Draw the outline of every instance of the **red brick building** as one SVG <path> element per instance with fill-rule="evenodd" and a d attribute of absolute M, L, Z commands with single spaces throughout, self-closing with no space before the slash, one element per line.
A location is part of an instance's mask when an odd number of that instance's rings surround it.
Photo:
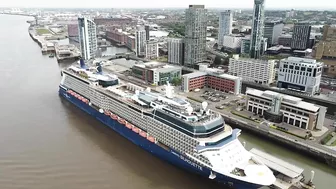
<path fill-rule="evenodd" d="M 207 73 L 205 72 L 195 72 L 193 73 L 187 74 L 182 76 L 182 87 L 183 91 L 188 92 L 196 89 L 200 89 L 206 87 L 225 92 L 232 92 L 235 94 L 239 94 L 241 89 L 241 78 L 234 76 L 226 74 Z"/>

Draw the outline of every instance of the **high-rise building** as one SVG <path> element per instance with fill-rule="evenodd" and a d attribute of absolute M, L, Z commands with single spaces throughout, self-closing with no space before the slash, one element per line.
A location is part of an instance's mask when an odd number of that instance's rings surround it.
<path fill-rule="evenodd" d="M 184 65 L 188 67 L 193 67 L 197 64 L 202 62 L 206 60 L 206 38 L 207 16 L 207 11 L 204 7 L 204 5 L 189 5 L 189 9 L 186 10 L 185 21 L 185 40 Z"/>
<path fill-rule="evenodd" d="M 323 67 L 323 63 L 317 61 L 313 59 L 302 58 L 294 57 L 289 57 L 288 59 L 281 59 L 278 74 L 278 84 L 277 84 L 279 88 L 283 88 L 295 90 L 307 93 L 312 95 L 318 93 L 320 88 L 320 84 Z"/>
<path fill-rule="evenodd" d="M 224 40 L 224 36 L 232 34 L 232 24 L 233 18 L 231 9 L 226 11 L 220 12 L 219 19 L 219 23 L 218 40 L 218 46 L 221 47 L 223 46 Z"/>
<path fill-rule="evenodd" d="M 257 59 L 260 57 L 261 53 L 261 45 L 263 37 L 264 27 L 264 0 L 254 0 L 254 4 L 253 17 L 252 27 L 250 51 L 250 57 L 253 58 Z"/>
<path fill-rule="evenodd" d="M 169 63 L 183 65 L 184 55 L 184 44 L 183 39 L 171 38 L 170 37 L 167 41 L 168 53 L 168 61 Z"/>
<path fill-rule="evenodd" d="M 136 39 L 135 43 L 136 47 L 136 55 L 141 57 L 145 56 L 146 37 L 146 33 L 144 28 L 140 26 L 138 26 L 136 33 Z"/>
<path fill-rule="evenodd" d="M 154 40 L 148 40 L 147 42 L 146 40 L 145 51 L 145 55 L 146 59 L 155 59 L 157 58 L 159 54 L 158 49 L 158 41 Z"/>
<path fill-rule="evenodd" d="M 323 28 L 323 40 L 326 41 L 336 41 L 336 28 L 335 26 L 325 25 Z"/>
<path fill-rule="evenodd" d="M 241 54 L 248 55 L 250 54 L 251 48 L 251 36 L 244 36 L 246 37 L 242 38 L 241 43 Z M 259 54 L 258 52 L 259 56 L 261 55 L 265 55 L 264 54 L 267 49 L 267 38 L 261 38 L 261 45 L 259 49 L 260 49 Z"/>
<path fill-rule="evenodd" d="M 335 61 L 336 59 L 336 27 L 332 27 L 327 25 L 325 25 L 323 29 L 323 40 L 322 40 L 316 45 L 315 54 L 315 58 L 317 59 L 321 59 Z"/>
<path fill-rule="evenodd" d="M 294 25 L 292 39 L 291 46 L 292 50 L 306 50 L 309 46 L 309 42 L 311 30 L 311 27 L 309 23 L 295 23 Z"/>
<path fill-rule="evenodd" d="M 146 41 L 150 39 L 150 29 L 149 25 L 145 25 L 146 37 Z"/>
<path fill-rule="evenodd" d="M 282 21 L 268 21 L 270 22 L 265 22 L 264 33 L 264 37 L 268 39 L 268 46 L 278 45 L 278 40 L 282 33 L 282 31 L 284 27 L 284 25 Z"/>
<path fill-rule="evenodd" d="M 78 19 L 78 28 L 79 36 L 78 34 L 82 59 L 87 60 L 94 58 L 96 56 L 97 48 L 97 37 L 96 26 L 94 22 L 93 21 L 83 17 L 79 18 Z"/>
<path fill-rule="evenodd" d="M 244 58 L 239 58 L 239 55 L 234 55 L 233 58 L 230 58 L 229 65 L 229 69 L 228 74 L 236 76 L 241 77 L 243 81 L 254 82 L 254 83 L 263 84 L 270 84 L 274 82 L 275 80 L 275 61 L 273 60 L 269 60 L 267 61 L 258 59 L 258 60 L 254 59 Z"/>

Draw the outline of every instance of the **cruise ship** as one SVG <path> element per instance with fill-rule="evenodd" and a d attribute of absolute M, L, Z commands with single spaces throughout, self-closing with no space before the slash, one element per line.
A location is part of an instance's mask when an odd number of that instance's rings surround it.
<path fill-rule="evenodd" d="M 196 104 L 174 94 L 173 88 L 167 82 L 165 94 L 159 93 L 119 78 L 113 74 L 102 73 L 102 67 L 99 63 L 88 68 L 82 60 L 79 65 L 74 65 L 62 70 L 62 77 L 59 88 L 59 95 L 98 120 L 138 146 L 161 159 L 191 172 L 196 173 L 225 185 L 227 188 L 246 189 L 252 189 L 270 185 L 275 182 L 275 178 L 271 170 L 251 153 L 247 151 L 238 139 L 241 130 L 232 128 L 224 123 L 222 116 L 217 112 L 207 108 L 207 102 Z"/>

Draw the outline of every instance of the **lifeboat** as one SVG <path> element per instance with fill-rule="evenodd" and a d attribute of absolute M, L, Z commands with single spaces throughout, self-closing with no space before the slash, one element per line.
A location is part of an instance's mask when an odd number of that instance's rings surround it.
<path fill-rule="evenodd" d="M 147 137 L 147 133 L 143 131 L 141 131 L 139 132 L 140 136 L 141 136 L 145 138 Z"/>
<path fill-rule="evenodd" d="M 77 94 L 73 95 L 77 98 L 80 96 Z"/>
<path fill-rule="evenodd" d="M 137 127 L 133 127 L 132 130 L 133 132 L 138 133 L 139 133 L 139 129 Z"/>
<path fill-rule="evenodd" d="M 122 118 L 119 117 L 118 122 L 121 124 L 125 124 L 126 121 Z"/>
<path fill-rule="evenodd" d="M 111 118 L 114 120 L 117 120 L 118 118 L 118 116 L 114 114 L 111 114 Z"/>
<path fill-rule="evenodd" d="M 68 89 L 67 93 L 71 93 L 73 91 L 69 90 Z"/>
<path fill-rule="evenodd" d="M 68 92 L 72 95 L 74 95 L 74 92 L 72 91 Z"/>
<path fill-rule="evenodd" d="M 127 121 L 125 125 L 128 129 L 132 129 L 132 124 L 131 124 L 128 122 Z"/>
<path fill-rule="evenodd" d="M 82 98 L 82 102 L 86 103 L 86 99 L 84 98 Z"/>
<path fill-rule="evenodd" d="M 104 111 L 104 114 L 108 116 L 110 116 L 112 114 L 108 111 Z"/>
<path fill-rule="evenodd" d="M 155 138 L 151 136 L 147 136 L 147 140 L 148 140 L 153 143 L 155 143 Z"/>
<path fill-rule="evenodd" d="M 79 96 L 78 99 L 82 101 L 83 97 Z"/>

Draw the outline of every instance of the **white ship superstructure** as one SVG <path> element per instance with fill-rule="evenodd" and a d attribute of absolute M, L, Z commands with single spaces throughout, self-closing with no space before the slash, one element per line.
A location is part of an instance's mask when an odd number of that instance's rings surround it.
<path fill-rule="evenodd" d="M 71 89 L 70 93 L 81 95 L 83 100 L 100 112 L 117 119 L 119 123 L 122 123 L 137 133 L 145 133 L 143 135 L 151 140 L 157 145 L 179 157 L 179 158 L 200 171 L 210 170 L 207 174 L 210 179 L 223 178 L 236 181 L 249 183 L 255 185 L 270 185 L 276 180 L 272 172 L 260 161 L 247 151 L 238 139 L 240 134 L 240 130 L 232 128 L 224 123 L 222 116 L 218 112 L 208 109 L 207 101 L 200 104 L 193 103 L 174 95 L 173 87 L 167 83 L 164 95 L 152 91 L 148 88 L 144 88 L 128 82 L 122 81 L 114 75 L 108 75 L 100 74 L 88 70 L 97 70 L 102 69 L 84 69 L 76 66 L 72 66 L 62 72 L 63 74 L 61 85 L 68 89 Z"/>

